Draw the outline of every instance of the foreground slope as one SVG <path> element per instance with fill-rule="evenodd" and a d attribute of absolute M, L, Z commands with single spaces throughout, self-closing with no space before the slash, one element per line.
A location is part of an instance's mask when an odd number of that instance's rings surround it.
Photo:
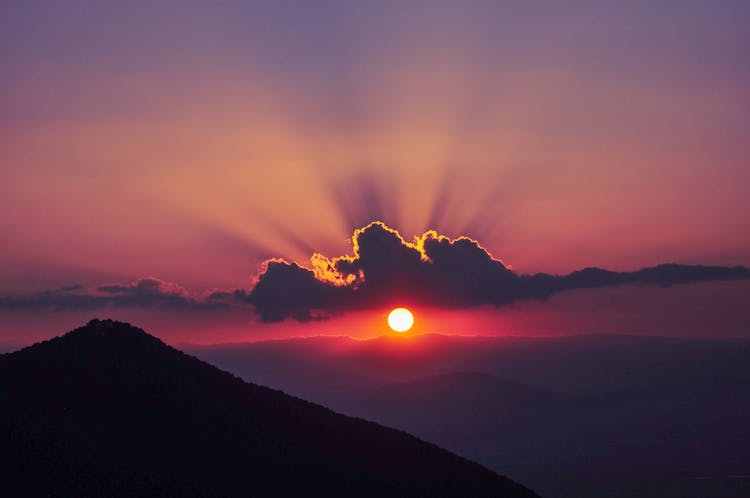
<path fill-rule="evenodd" d="M 747 498 L 750 494 L 750 342 L 746 339 L 693 339 L 635 336 L 585 336 L 552 338 L 470 337 L 432 335 L 364 340 L 329 337 L 192 348 L 196 355 L 248 379 L 257 379 L 346 413 L 398 428 L 483 464 L 528 485 L 545 496 L 560 498 Z"/>
<path fill-rule="evenodd" d="M 3 494 L 30 496 L 312 496 L 464 496 L 531 497 L 536 495 L 523 487 L 480 466 L 398 431 L 344 416 L 273 390 L 247 383 L 168 346 L 139 329 L 117 322 L 96 320 L 64 336 L 0 357 L 0 464 L 4 471 Z"/>

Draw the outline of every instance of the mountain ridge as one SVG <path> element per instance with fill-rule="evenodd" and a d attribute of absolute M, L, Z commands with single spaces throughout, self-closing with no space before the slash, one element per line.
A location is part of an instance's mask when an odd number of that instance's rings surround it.
<path fill-rule="evenodd" d="M 535 493 L 485 468 L 400 431 L 335 413 L 323 407 L 262 386 L 251 384 L 173 348 L 140 329 L 119 322 L 94 320 L 70 333 L 0 357 L 0 461 L 10 477 L 5 489 L 20 491 L 23 495 L 86 496 L 293 496 L 325 493 L 330 496 L 484 496 L 535 497 Z"/>

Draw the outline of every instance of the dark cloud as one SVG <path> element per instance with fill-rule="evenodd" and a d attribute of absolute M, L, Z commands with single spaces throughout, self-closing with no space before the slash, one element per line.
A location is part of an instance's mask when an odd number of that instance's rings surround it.
<path fill-rule="evenodd" d="M 215 309 L 225 307 L 244 299 L 244 290 L 239 296 L 229 292 L 226 297 L 210 295 L 206 298 L 191 293 L 179 285 L 154 278 L 148 277 L 124 284 L 112 284 L 100 285 L 93 289 L 85 289 L 81 284 L 35 293 L 12 296 L 0 297 L 0 310 L 13 311 L 47 309 L 55 311 L 87 311 L 110 307 L 123 308 L 149 308 L 179 310 Z"/>
<path fill-rule="evenodd" d="M 215 291 L 209 294 L 206 298 L 207 302 L 223 303 L 228 303 L 226 304 L 241 302 L 247 301 L 246 300 L 248 293 L 245 289 L 236 289 L 229 291 Z"/>
<path fill-rule="evenodd" d="M 350 309 L 399 304 L 420 304 L 453 307 L 488 305 L 500 306 L 522 299 L 544 299 L 555 293 L 567 290 L 631 284 L 666 286 L 715 280 L 749 279 L 750 269 L 743 267 L 698 266 L 666 264 L 631 272 L 614 272 L 596 268 L 587 268 L 564 276 L 544 274 L 517 275 L 474 240 L 466 237 L 450 239 L 431 230 L 410 243 L 406 241 L 394 230 L 379 222 L 375 222 L 354 232 L 354 255 L 328 259 L 318 254 L 312 258 L 312 269 L 280 260 L 269 261 L 260 273 L 257 285 L 246 295 L 246 300 L 254 306 L 262 321 L 279 321 L 289 317 L 303 321 Z"/>
<path fill-rule="evenodd" d="M 82 289 L 84 287 L 80 284 L 75 284 L 68 286 L 64 286 L 59 289 L 62 291 L 74 291 Z"/>
<path fill-rule="evenodd" d="M 740 266 L 732 267 L 665 264 L 630 272 L 613 272 L 598 268 L 588 268 L 565 275 L 536 274 L 523 275 L 513 272 L 476 241 L 467 237 L 451 239 L 431 230 L 409 243 L 399 233 L 379 221 L 353 232 L 353 255 L 329 258 L 314 253 L 310 268 L 279 259 L 272 259 L 263 263 L 257 281 L 252 289 L 225 289 L 204 293 L 195 293 L 173 283 L 150 277 L 127 283 L 104 284 L 91 288 L 75 285 L 35 293 L 0 297 L 0 311 L 87 311 L 108 308 L 134 308 L 184 311 L 197 310 L 220 310 L 251 305 L 262 322 L 275 322 L 290 318 L 302 322 L 323 319 L 348 310 L 397 305 L 424 305 L 459 308 L 486 305 L 500 306 L 524 299 L 545 299 L 554 294 L 568 290 L 632 284 L 667 286 L 708 281 L 750 279 L 750 269 Z"/>
<path fill-rule="evenodd" d="M 246 296 L 246 300 L 254 305 L 262 321 L 269 322 L 280 321 L 288 317 L 304 322 L 327 316 L 316 311 L 323 310 L 329 313 L 335 308 L 331 305 L 348 297 L 349 288 L 337 286 L 324 281 L 319 280 L 313 272 L 294 263 L 289 263 L 279 260 L 272 260 L 267 262 L 256 285 L 250 293 Z"/>
<path fill-rule="evenodd" d="M 177 309 L 197 309 L 214 307 L 218 305 L 217 301 L 209 302 L 198 298 L 179 285 L 154 278 L 148 277 L 123 285 L 118 284 L 97 286 L 97 290 L 107 295 L 110 304 L 115 307 L 126 308 L 154 308 Z"/>
<path fill-rule="evenodd" d="M 100 309 L 107 306 L 107 301 L 98 296 L 78 293 L 73 293 L 64 289 L 57 289 L 32 293 L 0 297 L 0 310 L 7 311 L 27 311 L 44 309 L 48 309 L 56 311 L 83 311 Z"/>

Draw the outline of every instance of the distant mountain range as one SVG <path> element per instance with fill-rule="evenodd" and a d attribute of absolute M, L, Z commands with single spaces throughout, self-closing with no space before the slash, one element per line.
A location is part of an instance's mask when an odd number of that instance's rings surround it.
<path fill-rule="evenodd" d="M 565 395 L 537 390 L 482 374 L 459 373 L 427 377 L 383 387 L 348 412 L 404 430 L 495 467 L 505 469 L 514 477 L 531 483 L 544 494 L 563 497 L 599 496 L 620 497 L 743 497 L 750 491 L 750 479 L 736 477 L 746 475 L 750 459 L 750 379 L 725 379 L 613 392 L 600 395 Z M 570 485 L 558 480 L 564 472 L 571 472 L 588 491 L 566 489 Z M 548 482 L 541 482 L 541 467 L 548 475 Z M 668 489 L 662 488 L 665 479 L 673 480 Z M 643 487 L 644 478 L 655 480 Z M 702 477 L 699 487 L 692 481 Z M 729 485 L 738 489 L 723 489 Z"/>
<path fill-rule="evenodd" d="M 406 339 L 385 337 L 368 341 L 329 337 L 193 348 L 195 354 L 242 376 L 255 379 L 348 413 L 401 429 L 480 462 L 531 486 L 543 495 L 558 498 L 744 498 L 750 495 L 750 341 L 727 339 L 686 339 L 632 336 L 586 336 L 553 338 L 471 337 L 428 335 Z"/>
<path fill-rule="evenodd" d="M 400 431 L 334 413 L 326 408 L 242 380 L 170 347 L 141 330 L 124 323 L 96 320 L 65 335 L 0 357 L 0 466 L 3 476 L 0 490 L 4 496 L 192 496 L 507 497 L 530 498 L 538 495 L 524 487 L 485 468 Z"/>

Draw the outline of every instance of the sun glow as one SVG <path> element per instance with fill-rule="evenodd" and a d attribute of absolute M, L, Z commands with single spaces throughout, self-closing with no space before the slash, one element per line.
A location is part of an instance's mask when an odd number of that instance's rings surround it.
<path fill-rule="evenodd" d="M 388 324 L 392 330 L 401 333 L 408 331 L 413 326 L 414 320 L 413 314 L 407 308 L 397 308 L 392 310 L 388 316 Z"/>

